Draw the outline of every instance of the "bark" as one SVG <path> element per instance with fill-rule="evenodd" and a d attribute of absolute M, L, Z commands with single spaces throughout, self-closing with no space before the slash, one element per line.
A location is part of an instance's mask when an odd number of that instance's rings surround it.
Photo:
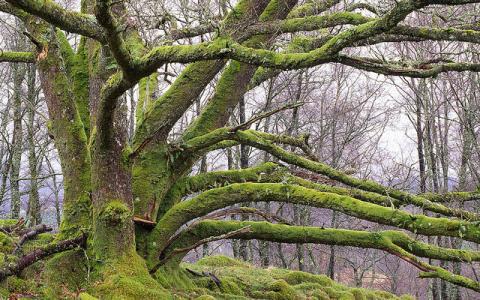
<path fill-rule="evenodd" d="M 241 258 L 245 261 L 250 261 L 250 253 L 252 253 L 252 246 L 250 242 L 241 239 L 239 247 L 239 254 Z M 249 146 L 241 144 L 240 147 L 240 168 L 245 169 L 249 167 Z M 239 118 L 240 124 L 244 124 L 247 120 L 246 119 L 245 102 L 245 98 L 243 98 L 238 102 Z M 240 220 L 245 221 L 249 220 L 249 216 L 241 215 Z"/>
<path fill-rule="evenodd" d="M 14 85 L 13 83 L 13 107 L 14 111 L 13 118 L 13 128 L 14 126 L 12 145 L 12 160 L 10 177 L 11 193 L 11 217 L 14 219 L 18 219 L 20 215 L 21 204 L 19 179 L 23 147 L 23 128 L 22 121 L 23 111 L 21 98 L 22 96 L 22 85 L 25 73 L 25 66 L 16 64 L 12 65 Z"/>
<path fill-rule="evenodd" d="M 28 223 L 32 226 L 38 225 L 42 223 L 42 220 L 40 203 L 37 178 L 38 178 L 39 159 L 37 153 L 35 143 L 35 134 L 36 130 L 35 121 L 35 109 L 37 105 L 36 92 L 36 70 L 33 64 L 32 66 L 29 66 L 28 73 L 27 102 L 29 106 L 27 109 L 27 133 L 28 149 L 29 153 L 28 157 L 30 176 L 30 187 L 28 207 Z"/>
<path fill-rule="evenodd" d="M 415 99 L 416 126 L 417 140 L 417 150 L 419 162 L 418 161 L 419 166 L 420 184 L 420 192 L 425 194 L 426 190 L 426 179 L 427 181 L 425 164 L 424 147 L 424 130 L 422 124 L 423 119 L 422 114 L 422 110 L 423 104 L 421 95 L 417 93 Z"/>

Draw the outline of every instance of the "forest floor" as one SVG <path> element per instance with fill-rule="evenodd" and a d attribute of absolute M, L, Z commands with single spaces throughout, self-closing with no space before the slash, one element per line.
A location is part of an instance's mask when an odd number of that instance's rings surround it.
<path fill-rule="evenodd" d="M 195 263 L 182 263 L 180 268 L 159 270 L 155 275 L 156 282 L 147 274 L 149 278 L 136 282 L 137 279 L 128 277 L 114 280 L 109 290 L 129 290 L 121 285 L 130 284 L 134 287 L 128 294 L 117 293 L 118 299 L 132 299 L 149 300 L 147 294 L 158 300 L 158 295 L 172 295 L 167 297 L 173 299 L 194 299 L 201 300 L 224 299 L 259 299 L 282 300 L 337 299 L 348 300 L 391 299 L 414 299 L 407 295 L 399 297 L 384 291 L 348 287 L 337 283 L 324 275 L 316 275 L 304 272 L 275 268 L 259 268 L 247 263 L 224 256 L 208 256 Z M 0 299 L 72 299 L 90 300 L 98 299 L 87 294 L 94 290 L 97 283 L 91 270 L 84 250 L 78 249 L 59 254 L 47 261 L 40 261 L 26 269 L 18 276 L 10 276 L 0 284 Z M 0 231 L 0 261 L 4 266 L 15 259 L 11 254 L 17 242 Z M 23 251 L 27 253 L 38 247 L 52 242 L 54 235 L 48 234 L 41 234 L 24 244 Z M 138 287 L 140 283 L 144 286 L 155 287 L 140 296 Z"/>

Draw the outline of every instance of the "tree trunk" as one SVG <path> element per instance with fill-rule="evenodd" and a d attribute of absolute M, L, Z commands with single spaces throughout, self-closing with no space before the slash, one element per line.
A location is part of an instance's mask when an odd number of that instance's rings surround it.
<path fill-rule="evenodd" d="M 22 155 L 23 137 L 23 132 L 22 119 L 23 113 L 21 96 L 22 98 L 22 84 L 25 73 L 25 69 L 24 65 L 14 64 L 12 65 L 13 81 L 13 110 L 14 108 L 13 122 L 14 132 L 13 130 L 12 153 L 12 161 L 10 178 L 11 194 L 11 218 L 18 219 L 20 215 L 21 204 L 19 179 Z"/>
<path fill-rule="evenodd" d="M 38 167 L 39 167 L 35 144 L 35 134 L 36 130 L 35 126 L 35 122 L 36 96 L 36 70 L 34 64 L 28 68 L 28 79 L 27 102 L 29 107 L 27 107 L 27 130 L 28 132 L 27 136 L 29 153 L 28 157 L 30 176 L 30 186 L 28 208 L 28 214 L 27 219 L 31 226 L 38 225 L 42 223 L 41 211 L 37 181 L 38 175 Z"/>

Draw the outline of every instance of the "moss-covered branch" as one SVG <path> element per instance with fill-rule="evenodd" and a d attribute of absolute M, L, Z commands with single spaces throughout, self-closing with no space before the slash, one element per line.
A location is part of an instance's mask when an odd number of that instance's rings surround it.
<path fill-rule="evenodd" d="M 419 241 L 400 231 L 390 230 L 374 232 L 342 229 L 298 226 L 283 224 L 275 224 L 263 221 L 246 222 L 217 220 L 202 220 L 182 233 L 180 237 L 165 251 L 167 252 L 182 244 L 191 243 L 193 239 L 200 239 L 212 235 L 217 235 L 249 226 L 252 230 L 241 235 L 239 238 L 269 240 L 269 241 L 285 243 L 313 243 L 384 250 L 390 248 L 392 244 L 419 257 L 448 261 L 465 262 L 480 261 L 480 252 L 476 251 L 445 248 Z"/>
<path fill-rule="evenodd" d="M 231 58 L 245 63 L 283 69 L 293 69 L 304 68 L 313 66 L 328 62 L 340 51 L 345 48 L 360 40 L 386 32 L 394 27 L 410 13 L 429 4 L 425 1 L 402 1 L 397 3 L 395 7 L 382 18 L 364 23 L 340 33 L 333 37 L 319 48 L 308 53 L 281 54 L 266 50 L 261 49 L 255 50 L 251 48 L 243 46 L 226 37 L 210 43 L 205 43 L 193 46 L 164 46 L 155 48 L 138 62 L 138 69 L 155 68 L 173 58 L 178 62 L 189 62 L 193 60 L 203 60 L 225 58 Z"/>
<path fill-rule="evenodd" d="M 0 0 L 0 11 L 11 15 L 14 16 L 15 16 L 21 20 L 26 20 L 28 17 L 30 15 L 23 10 L 11 4 L 4 0 Z"/>
<path fill-rule="evenodd" d="M 121 27 L 121 23 L 117 20 L 116 16 L 127 13 L 123 3 L 114 4 L 111 0 L 99 0 L 95 2 L 95 14 L 98 22 L 104 29 L 106 33 L 106 41 L 108 42 L 110 50 L 115 58 L 117 63 L 123 71 L 125 76 L 128 77 L 136 71 L 132 67 L 134 58 L 129 51 L 128 46 L 124 39 L 124 31 Z M 130 41 L 133 43 L 138 44 L 142 47 L 142 41 Z M 115 8 L 116 14 L 112 13 Z"/>
<path fill-rule="evenodd" d="M 262 133 L 252 130 L 238 131 L 234 131 L 230 128 L 221 128 L 207 134 L 192 139 L 186 142 L 182 147 L 187 153 L 191 150 L 198 151 L 210 147 L 215 144 L 227 140 L 232 140 L 252 146 L 265 151 L 286 162 L 306 169 L 315 173 L 323 175 L 331 179 L 358 189 L 379 194 L 391 198 L 398 199 L 403 205 L 412 204 L 427 210 L 448 216 L 452 216 L 474 220 L 480 220 L 477 214 L 463 210 L 451 208 L 437 202 L 433 202 L 423 197 L 411 194 L 407 192 L 391 188 L 386 187 L 374 181 L 355 178 L 331 167 L 326 164 L 303 157 L 286 150 L 274 144 L 277 142 L 274 138 L 269 138 L 271 134 Z M 283 141 L 288 141 L 285 137 Z"/>
<path fill-rule="evenodd" d="M 419 195 L 434 202 L 449 203 L 462 203 L 470 201 L 475 201 L 480 200 L 480 191 L 476 191 L 472 192 L 458 192 L 436 193 L 427 193 Z"/>
<path fill-rule="evenodd" d="M 134 138 L 133 147 L 134 153 L 138 153 L 148 145 L 152 141 L 164 140 L 166 136 L 174 125 L 183 114 L 194 102 L 200 95 L 205 88 L 225 65 L 228 60 L 221 59 L 212 61 L 198 61 L 187 66 L 164 94 L 151 105 L 147 107 L 143 118 L 139 124 Z M 245 29 L 245 24 L 249 24 L 248 20 L 256 20 L 265 9 L 270 1 L 266 0 L 259 1 L 243 0 L 236 5 L 234 9 L 221 24 L 221 28 L 235 40 L 242 31 L 239 28 Z M 152 70 L 156 70 L 159 66 L 153 66 Z M 211 43 L 217 43 L 216 39 Z M 146 62 L 145 67 L 149 65 Z"/>
<path fill-rule="evenodd" d="M 35 62 L 35 57 L 34 53 L 30 52 L 22 52 L 6 51 L 0 50 L 0 62 L 12 62 L 17 63 L 15 62 L 26 63 L 31 63 Z"/>
<path fill-rule="evenodd" d="M 246 36 L 250 36 L 262 34 L 268 34 L 281 32 L 282 33 L 292 33 L 304 31 L 311 31 L 343 25 L 357 25 L 365 23 L 372 19 L 357 13 L 345 12 L 336 12 L 320 16 L 308 16 L 300 18 L 289 18 L 285 20 L 281 20 L 266 22 L 262 22 L 250 26 L 244 34 Z"/>
<path fill-rule="evenodd" d="M 0 267 L 0 282 L 6 278 L 10 276 L 17 275 L 26 268 L 31 265 L 41 260 L 54 254 L 77 248 L 78 247 L 86 247 L 86 235 L 81 235 L 81 236 L 71 239 L 52 243 L 44 247 L 36 249 L 29 253 L 19 258 L 15 263 L 11 264 L 7 264 Z"/>
<path fill-rule="evenodd" d="M 316 183 L 301 177 L 312 175 L 299 172 L 293 172 L 293 174 L 286 168 L 272 162 L 270 162 L 254 167 L 240 170 L 214 171 L 201 174 L 189 177 L 185 177 L 177 181 L 167 194 L 164 201 L 170 206 L 179 202 L 183 197 L 213 188 L 224 186 L 234 183 L 254 182 L 261 183 L 285 183 L 297 185 L 322 192 L 333 193 L 335 194 L 349 196 L 356 199 L 387 207 L 398 208 L 401 203 L 397 200 L 387 196 L 352 188 L 347 188 Z"/>
<path fill-rule="evenodd" d="M 480 261 L 480 252 L 443 248 L 418 241 L 399 231 L 387 231 L 373 232 L 337 229 L 332 229 L 274 224 L 266 222 L 247 222 L 206 220 L 198 223 L 182 233 L 180 237 L 164 252 L 162 256 L 179 253 L 176 249 L 189 249 L 187 245 L 197 245 L 204 237 L 213 236 L 220 236 L 235 232 L 234 238 L 266 240 L 283 243 L 312 243 L 375 249 L 382 250 L 398 257 L 413 265 L 422 271 L 421 277 L 439 278 L 476 291 L 480 291 L 480 283 L 464 276 L 456 275 L 444 269 L 428 264 L 417 258 L 422 257 L 442 260 L 463 262 Z M 239 231 L 244 228 L 248 228 L 248 230 Z"/>
<path fill-rule="evenodd" d="M 67 10 L 63 8 L 58 4 L 50 0 L 4 0 L 13 6 L 21 9 L 33 15 L 37 16 L 54 25 L 66 31 L 79 34 L 88 37 L 101 41 L 105 41 L 105 38 L 102 27 L 98 24 L 93 16 L 77 12 Z"/>
<path fill-rule="evenodd" d="M 432 236 L 452 236 L 479 243 L 480 229 L 477 225 L 472 223 L 444 218 L 435 218 L 422 215 L 415 215 L 401 210 L 384 207 L 374 204 L 365 202 L 346 196 L 322 192 L 295 185 L 278 183 L 241 183 L 209 190 L 190 200 L 178 203 L 169 210 L 157 224 L 156 228 L 152 231 L 149 244 L 150 260 L 155 259 L 168 242 L 169 238 L 183 225 L 190 221 L 214 211 L 239 203 L 254 202 L 285 202 L 335 210 L 351 216 L 381 224 L 393 226 L 411 231 L 415 233 Z"/>
<path fill-rule="evenodd" d="M 459 72 L 469 71 L 476 72 L 480 72 L 480 64 L 476 63 L 458 62 L 427 62 L 423 63 L 405 62 L 389 62 L 363 57 L 352 57 L 344 55 L 341 55 L 337 58 L 337 62 L 359 69 L 386 75 L 411 77 L 414 78 L 427 78 L 434 77 L 441 73 L 454 71 Z"/>
<path fill-rule="evenodd" d="M 268 177 L 274 173 L 278 172 L 281 168 L 280 166 L 274 163 L 266 163 L 259 166 L 246 169 L 238 170 L 219 171 L 203 173 L 195 176 L 185 177 L 176 182 L 166 195 L 164 200 L 168 205 L 170 207 L 180 201 L 182 197 L 211 188 L 214 188 L 232 183 L 251 182 L 260 182 L 263 178 Z"/>
<path fill-rule="evenodd" d="M 386 187 L 374 181 L 360 179 L 350 176 L 323 163 L 310 160 L 285 150 L 269 141 L 261 138 L 253 130 L 239 132 L 236 133 L 234 139 L 238 141 L 255 147 L 262 150 L 266 151 L 280 159 L 291 164 L 296 165 L 316 173 L 324 175 L 333 180 L 335 180 L 352 187 L 394 198 L 399 200 L 405 204 L 412 204 L 430 211 L 442 214 L 448 216 L 453 216 L 461 218 L 466 218 L 472 220 L 479 220 L 480 218 L 475 214 L 467 211 L 450 208 L 438 203 L 435 203 L 419 196 L 413 195 L 407 192 Z"/>
<path fill-rule="evenodd" d="M 340 3 L 340 0 L 328 0 L 324 1 L 314 1 L 308 2 L 300 6 L 299 6 L 294 10 L 293 10 L 289 16 L 293 18 L 298 17 L 302 17 L 320 14 L 335 6 L 336 4 Z"/>

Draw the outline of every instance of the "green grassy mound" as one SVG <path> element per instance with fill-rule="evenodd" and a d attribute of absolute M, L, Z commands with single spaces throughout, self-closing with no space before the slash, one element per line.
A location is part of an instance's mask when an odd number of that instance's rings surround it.
<path fill-rule="evenodd" d="M 275 268 L 261 269 L 225 256 L 211 256 L 200 260 L 195 264 L 183 264 L 182 267 L 203 275 L 191 275 L 192 279 L 199 288 L 188 296 L 193 299 L 198 293 L 198 299 L 269 299 L 273 300 L 306 299 L 339 299 L 343 300 L 396 299 L 414 299 L 410 296 L 398 297 L 387 292 L 356 288 L 352 288 L 336 283 L 326 276 Z M 219 279 L 221 283 L 215 283 L 214 277 Z"/>

